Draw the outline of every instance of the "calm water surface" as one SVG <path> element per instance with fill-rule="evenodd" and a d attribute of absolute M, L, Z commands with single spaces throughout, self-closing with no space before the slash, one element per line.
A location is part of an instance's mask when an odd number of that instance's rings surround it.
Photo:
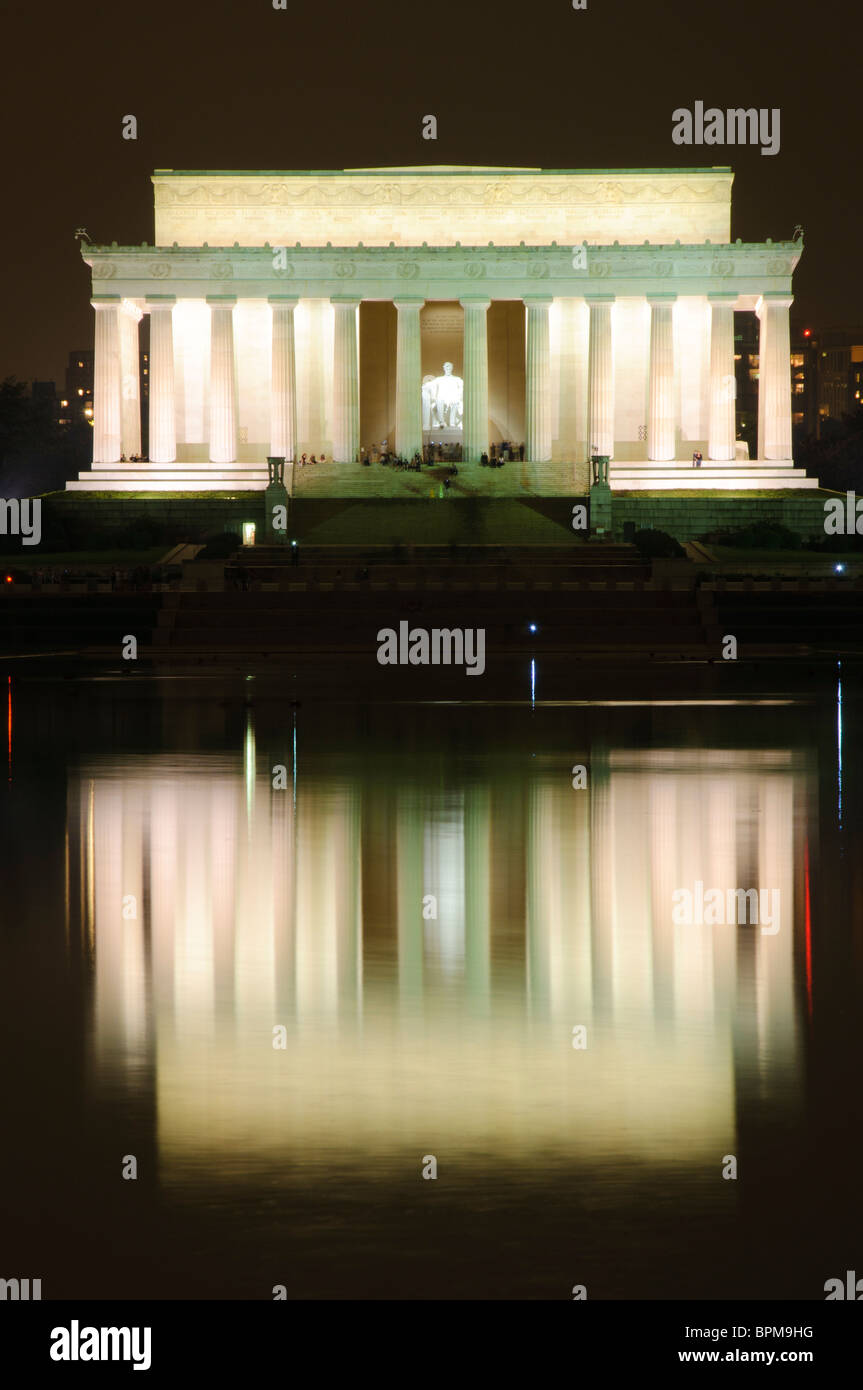
<path fill-rule="evenodd" d="M 567 1298 L 577 1282 L 594 1298 L 736 1297 L 822 1299 L 824 1280 L 863 1267 L 859 1189 L 863 921 L 861 917 L 860 674 L 825 669 L 806 689 L 639 695 L 617 676 L 611 699 L 440 704 L 363 698 L 322 699 L 283 679 L 50 679 L 35 668 L 4 681 L 7 745 L 1 802 L 4 1274 L 43 1278 L 43 1297 L 270 1297 L 277 1283 L 292 1297 Z M 777 891 L 778 926 L 675 924 L 672 894 L 696 886 Z M 125 1157 L 137 1158 L 137 1181 L 122 1179 Z M 587 788 L 573 788 L 575 766 L 586 767 Z M 721 1176 L 734 1155 L 738 1179 Z M 433 1155 L 437 1180 L 421 1175 Z"/>

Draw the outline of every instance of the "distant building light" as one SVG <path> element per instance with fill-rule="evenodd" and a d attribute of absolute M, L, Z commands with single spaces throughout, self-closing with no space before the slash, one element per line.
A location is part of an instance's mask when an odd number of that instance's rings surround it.
<path fill-rule="evenodd" d="M 844 563 L 838 562 L 834 565 L 834 572 L 838 574 L 844 573 L 845 569 Z"/>
<path fill-rule="evenodd" d="M 78 364 L 77 364 L 79 368 L 83 368 L 84 364 L 83 361 L 78 360 Z"/>
<path fill-rule="evenodd" d="M 93 411 L 92 407 L 87 406 L 84 411 L 85 416 L 89 418 L 93 415 Z"/>
<path fill-rule="evenodd" d="M 83 388 L 78 388 L 78 392 L 77 392 L 79 397 L 84 395 L 84 391 Z"/>
<path fill-rule="evenodd" d="M 806 328 L 803 332 L 803 336 L 806 337 L 810 337 L 811 335 L 811 330 L 807 329 Z"/>
<path fill-rule="evenodd" d="M 66 408 L 67 408 L 69 404 L 68 400 L 64 399 L 60 402 L 61 407 Z"/>

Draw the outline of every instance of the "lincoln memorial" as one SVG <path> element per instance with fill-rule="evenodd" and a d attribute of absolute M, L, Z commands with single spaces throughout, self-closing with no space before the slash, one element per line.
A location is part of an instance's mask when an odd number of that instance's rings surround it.
<path fill-rule="evenodd" d="M 730 242 L 732 172 L 729 168 L 582 171 L 443 166 L 306 172 L 155 172 L 155 245 L 105 246 L 82 241 L 82 257 L 91 270 L 95 326 L 94 465 L 68 488 L 149 491 L 265 488 L 269 457 L 324 456 L 334 484 L 382 442 L 409 460 L 437 441 L 457 445 L 468 466 L 507 441 L 517 462 L 510 470 L 514 490 L 527 475 L 557 492 L 586 492 L 590 456 L 608 456 L 612 489 L 805 487 L 813 484 L 792 463 L 789 310 L 802 241 Z M 760 323 L 757 459 L 736 439 L 734 312 L 757 314 Z M 141 384 L 148 387 L 148 459 L 142 460 Z M 149 316 L 147 376 L 141 371 L 141 324 Z M 363 471 L 371 493 L 376 474 Z"/>

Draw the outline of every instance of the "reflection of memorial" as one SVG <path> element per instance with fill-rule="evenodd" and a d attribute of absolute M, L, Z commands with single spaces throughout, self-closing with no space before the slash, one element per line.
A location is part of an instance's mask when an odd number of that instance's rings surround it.
<path fill-rule="evenodd" d="M 302 779 L 296 793 L 273 791 L 269 768 L 258 774 L 250 728 L 243 774 L 223 758 L 142 758 L 131 772 L 108 759 L 83 769 L 69 787 L 69 902 L 82 905 L 82 941 L 95 958 L 95 1046 L 98 1063 L 136 1076 L 145 1060 L 154 1069 L 163 1182 L 178 1182 L 205 1150 L 223 1157 L 238 1180 L 256 1164 L 308 1161 L 310 1155 L 374 1151 L 378 1164 L 400 1161 L 420 1130 L 445 1143 L 534 1163 L 538 1151 L 595 1157 L 614 1133 L 622 1152 L 655 1163 L 712 1162 L 731 1147 L 749 1076 L 757 1076 L 761 1102 L 797 1067 L 800 985 L 795 870 L 804 860 L 806 770 L 785 751 L 590 750 L 590 789 L 536 775 L 517 788 L 493 775 L 444 792 L 435 780 L 380 786 L 359 772 Z M 698 879 L 706 883 L 767 885 L 782 891 L 782 929 L 775 937 L 738 928 L 685 928 L 671 924 L 671 894 Z M 590 1042 L 573 1077 L 572 1024 L 586 1025 Z M 287 1051 L 272 1050 L 275 1024 L 287 1027 Z M 124 917 L 126 895 L 135 896 L 136 916 Z M 436 916 L 423 912 L 428 894 L 436 898 Z"/>

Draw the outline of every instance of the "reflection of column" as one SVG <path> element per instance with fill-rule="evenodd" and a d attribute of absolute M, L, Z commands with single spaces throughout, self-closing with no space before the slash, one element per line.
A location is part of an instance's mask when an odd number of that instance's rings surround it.
<path fill-rule="evenodd" d="M 758 395 L 759 423 L 758 429 L 759 457 L 769 461 L 792 461 L 790 340 L 789 311 L 792 300 L 791 296 L 781 292 L 765 292 L 759 301 L 757 311 L 761 325 L 759 351 L 759 391 Z"/>
<path fill-rule="evenodd" d="M 490 822 L 490 799 L 488 786 L 469 786 L 465 790 L 464 850 L 465 872 L 465 969 L 467 990 L 472 1006 L 482 1005 L 484 1013 L 490 999 L 490 923 L 491 889 Z"/>
<path fill-rule="evenodd" d="M 120 297 L 106 297 L 92 302 L 96 312 L 94 366 L 94 442 L 93 463 L 118 463 L 121 453 L 121 364 L 119 314 Z"/>
<path fill-rule="evenodd" d="M 676 294 L 648 295 L 651 312 L 649 374 L 648 429 L 648 459 L 652 461 L 670 461 L 676 457 L 676 427 L 673 322 L 673 304 Z"/>
<path fill-rule="evenodd" d="M 551 387 L 549 325 L 549 309 L 552 302 L 551 297 L 532 297 L 525 300 L 527 311 L 526 340 L 526 458 L 536 463 L 551 460 Z"/>
<path fill-rule="evenodd" d="M 614 449 L 614 386 L 612 340 L 612 308 L 615 295 L 601 295 L 588 298 L 590 314 L 589 324 L 588 395 L 588 452 L 613 457 Z"/>
<path fill-rule="evenodd" d="M 333 298 L 334 318 L 333 395 L 334 414 L 333 431 L 333 450 L 335 462 L 354 462 L 357 457 L 359 442 L 358 300 Z"/>
<path fill-rule="evenodd" d="M 526 921 L 527 935 L 528 991 L 534 1016 L 569 1017 L 571 1026 L 590 1024 L 593 1000 L 590 885 L 591 881 L 590 790 L 572 788 L 570 783 L 553 784 L 534 779 L 529 788 L 525 834 L 527 864 Z"/>
<path fill-rule="evenodd" d="M 236 405 L 233 318 L 234 297 L 208 297 L 207 301 L 211 308 L 210 411 L 209 449 L 210 461 L 217 463 L 230 463 L 236 460 Z"/>
<path fill-rule="evenodd" d="M 121 304 L 120 321 L 120 342 L 122 393 L 122 408 L 121 451 L 128 459 L 133 455 L 140 458 L 141 452 L 140 386 L 139 381 L 140 364 L 139 359 L 139 325 L 143 312 L 132 300 L 123 300 Z"/>
<path fill-rule="evenodd" d="M 396 448 L 402 457 L 411 459 L 416 452 L 422 453 L 422 407 L 420 313 L 424 299 L 396 299 L 397 320 L 396 434 L 395 439 Z"/>
<path fill-rule="evenodd" d="M 711 307 L 710 370 L 710 392 L 708 456 L 711 460 L 732 461 L 735 457 L 735 383 L 733 307 L 737 297 L 736 292 L 708 294 Z"/>
<path fill-rule="evenodd" d="M 424 968 L 424 934 L 423 897 L 428 893 L 438 898 L 440 888 L 437 883 L 427 883 L 424 876 L 423 821 L 416 795 L 403 794 L 399 796 L 397 808 L 396 837 L 397 841 L 396 872 L 399 1002 L 401 1008 L 409 1013 L 415 1008 L 416 1000 L 422 993 Z"/>
<path fill-rule="evenodd" d="M 488 380 L 487 313 L 490 303 L 488 298 L 470 298 L 460 300 L 464 311 L 464 375 L 463 458 L 469 462 L 478 462 L 482 454 L 488 452 Z"/>
<path fill-rule="evenodd" d="M 169 464 L 176 460 L 175 399 L 173 328 L 173 312 L 174 296 L 148 297 L 147 304 L 150 316 L 149 386 L 149 460 L 155 464 Z"/>
<path fill-rule="evenodd" d="M 296 387 L 294 310 L 298 301 L 296 297 L 280 296 L 268 296 L 272 314 L 272 354 L 270 452 L 272 456 L 286 458 L 289 462 L 294 460 L 296 444 Z"/>

